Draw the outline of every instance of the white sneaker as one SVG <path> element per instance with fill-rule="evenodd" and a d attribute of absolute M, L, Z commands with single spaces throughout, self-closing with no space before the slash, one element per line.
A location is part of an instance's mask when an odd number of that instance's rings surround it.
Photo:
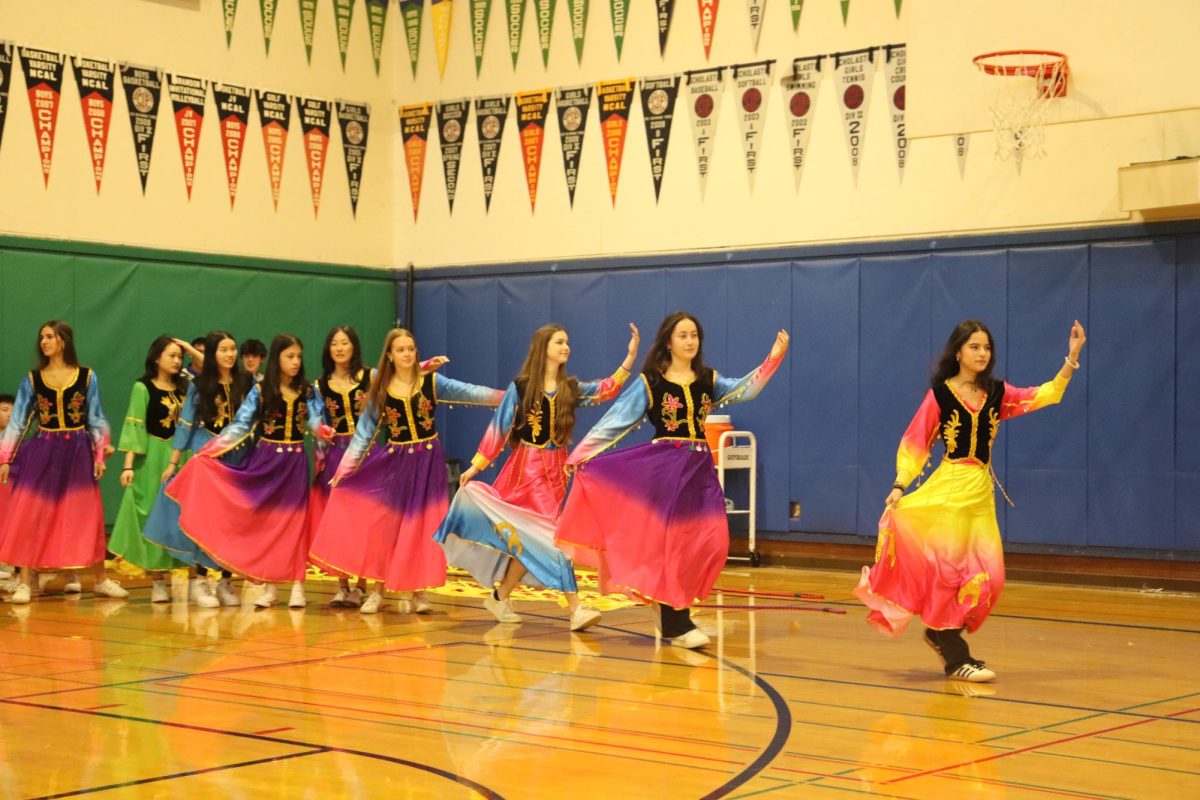
<path fill-rule="evenodd" d="M 190 580 L 189 591 L 190 599 L 200 608 L 217 608 L 220 604 L 217 598 L 213 593 L 211 585 L 206 577 L 196 577 Z"/>
<path fill-rule="evenodd" d="M 14 576 L 0 581 L 0 593 L 13 593 L 21 584 L 20 579 Z"/>
<path fill-rule="evenodd" d="M 570 631 L 579 631 L 584 630 L 598 623 L 601 618 L 601 613 L 597 610 L 584 605 L 580 604 L 570 618 Z"/>
<path fill-rule="evenodd" d="M 364 593 L 362 589 L 355 587 L 346 594 L 342 605 L 347 608 L 359 608 L 362 604 L 364 600 Z"/>
<path fill-rule="evenodd" d="M 339 588 L 329 603 L 330 607 L 337 608 L 344 607 L 347 594 L 347 590 Z"/>
<path fill-rule="evenodd" d="M 17 605 L 29 604 L 31 597 L 30 587 L 25 584 L 20 584 L 14 591 L 10 599 L 10 603 Z"/>
<path fill-rule="evenodd" d="M 216 589 L 216 598 L 221 606 L 233 607 L 237 607 L 241 605 L 241 600 L 239 595 L 234 588 L 230 579 L 226 578 L 222 578 L 217 582 Z"/>
<path fill-rule="evenodd" d="M 965 663 L 946 677 L 952 680 L 960 680 L 974 683 L 987 682 L 995 679 L 996 673 L 992 670 L 984 666 L 983 662 L 977 661 Z"/>
<path fill-rule="evenodd" d="M 68 581 L 64 586 L 63 591 L 66 594 L 80 594 L 82 591 L 81 583 L 76 575 L 72 575 Z"/>
<path fill-rule="evenodd" d="M 494 595 L 487 597 L 484 601 L 484 606 L 499 622 L 515 624 L 523 621 L 521 616 L 513 611 L 510 600 L 497 600 Z"/>
<path fill-rule="evenodd" d="M 262 586 L 262 591 L 258 598 L 254 601 L 254 605 L 259 608 L 268 608 L 276 602 L 277 598 L 276 584 L 268 583 Z"/>
<path fill-rule="evenodd" d="M 151 603 L 165 603 L 170 602 L 171 598 L 170 592 L 163 579 L 154 580 L 152 586 Z"/>
<path fill-rule="evenodd" d="M 304 608 L 306 605 L 306 601 L 303 582 L 295 582 L 292 586 L 288 603 L 288 608 Z"/>
<path fill-rule="evenodd" d="M 396 609 L 398 613 L 408 614 L 413 611 L 411 598 L 400 598 L 396 600 Z"/>
<path fill-rule="evenodd" d="M 418 614 L 430 614 L 433 610 L 431 605 L 423 595 L 418 594 L 413 597 L 412 602 L 412 612 Z"/>
<path fill-rule="evenodd" d="M 111 578 L 107 578 L 96 584 L 93 589 L 93 594 L 97 596 L 113 598 L 129 598 L 129 593 L 118 582 Z"/>
<path fill-rule="evenodd" d="M 711 641 L 708 635 L 696 628 L 694 628 L 683 635 L 672 638 L 671 644 L 676 647 L 688 649 L 695 649 L 707 646 Z"/>
<path fill-rule="evenodd" d="M 376 591 L 372 591 L 366 597 L 360 608 L 361 614 L 374 614 L 378 613 L 383 601 L 382 594 Z"/>
<path fill-rule="evenodd" d="M 6 580 L 12 578 L 13 574 L 10 567 L 0 565 L 0 581 Z"/>

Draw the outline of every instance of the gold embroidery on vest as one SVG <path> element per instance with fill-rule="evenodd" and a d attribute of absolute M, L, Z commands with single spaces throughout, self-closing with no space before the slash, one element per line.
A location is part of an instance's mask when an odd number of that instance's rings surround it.
<path fill-rule="evenodd" d="M 988 418 L 990 429 L 990 433 L 988 445 L 988 461 L 990 462 L 994 444 L 998 431 L 1000 420 L 995 408 L 991 408 L 988 412 Z"/>
<path fill-rule="evenodd" d="M 956 408 L 951 414 L 943 429 L 943 439 L 945 440 L 948 453 L 952 453 L 956 449 L 961 421 L 959 413 Z"/>
<path fill-rule="evenodd" d="M 529 426 L 532 439 L 537 440 L 540 434 L 542 427 L 543 410 L 540 404 L 535 408 L 531 409 L 526 416 L 526 422 Z"/>

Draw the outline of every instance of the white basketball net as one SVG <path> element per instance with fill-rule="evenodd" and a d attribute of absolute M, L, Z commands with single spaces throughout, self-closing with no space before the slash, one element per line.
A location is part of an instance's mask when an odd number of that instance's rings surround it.
<path fill-rule="evenodd" d="M 990 110 L 995 137 L 996 157 L 1002 160 L 1040 157 L 1045 155 L 1045 124 L 1052 100 L 1066 95 L 1066 83 L 1069 72 L 1066 57 L 1043 51 L 988 54 L 975 59 L 982 90 Z"/>

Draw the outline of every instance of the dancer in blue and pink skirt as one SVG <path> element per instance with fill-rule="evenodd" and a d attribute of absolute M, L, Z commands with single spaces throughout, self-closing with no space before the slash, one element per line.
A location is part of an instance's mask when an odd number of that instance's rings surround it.
<path fill-rule="evenodd" d="M 377 613 L 382 603 L 382 588 L 412 595 L 401 601 L 400 609 L 426 613 L 432 609 L 421 591 L 445 583 L 446 561 L 441 549 L 432 536 L 447 511 L 448 495 L 444 454 L 433 415 L 439 402 L 496 407 L 504 394 L 498 390 L 457 381 L 421 369 L 414 337 L 404 329 L 393 329 L 386 337 L 380 363 L 353 438 L 333 479 L 333 489 L 310 551 L 312 561 L 332 573 L 364 577 L 377 583 L 362 605 L 362 613 Z M 382 430 L 387 442 L 376 447 L 375 438 Z"/>
<path fill-rule="evenodd" d="M 729 535 L 723 496 L 704 434 L 704 421 L 714 406 L 744 402 L 755 397 L 775 372 L 788 348 L 789 334 L 780 330 L 765 362 L 741 379 L 720 378 L 703 360 L 703 330 L 698 321 L 687 312 L 674 312 L 662 322 L 638 380 L 630 384 L 572 453 L 567 462 L 579 468 L 556 532 L 556 543 L 578 563 L 599 568 L 601 592 L 619 592 L 659 605 L 662 635 L 679 647 L 694 648 L 708 644 L 710 639 L 691 622 L 689 607 L 709 594 L 728 556 Z M 639 423 L 646 416 L 656 429 L 653 441 L 601 456 Z"/>

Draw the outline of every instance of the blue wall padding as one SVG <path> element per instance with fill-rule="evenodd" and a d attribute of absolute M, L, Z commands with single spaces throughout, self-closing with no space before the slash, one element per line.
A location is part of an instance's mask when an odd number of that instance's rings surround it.
<path fill-rule="evenodd" d="M 597 264 L 565 269 L 521 266 L 506 274 L 421 273 L 417 285 L 417 332 L 425 354 L 443 350 L 454 359 L 447 375 L 504 386 L 518 367 L 533 329 L 551 319 L 567 326 L 572 340 L 571 371 L 583 379 L 607 375 L 624 356 L 629 320 L 640 325 L 644 355 L 664 314 L 682 307 L 698 316 L 706 329 L 705 356 L 723 374 L 740 376 L 762 361 L 778 328 L 790 330 L 793 346 L 788 360 L 757 401 L 729 408 L 735 426 L 759 435 L 759 530 L 779 539 L 818 533 L 873 535 L 894 473 L 897 442 L 929 387 L 929 373 L 954 324 L 968 317 L 981 318 L 992 330 L 997 347 L 995 373 L 1016 386 L 1035 386 L 1052 378 L 1066 353 L 1070 323 L 1077 318 L 1089 329 L 1083 364 L 1059 406 L 1006 423 L 997 442 L 993 467 L 1016 505 L 1008 509 L 997 494 L 999 523 L 1007 541 L 1034 545 L 1200 551 L 1200 418 L 1188 401 L 1200 396 L 1200 236 L 1188 233 L 1156 237 L 1056 244 L 1002 242 L 970 248 L 799 258 L 794 251 L 752 262 L 715 263 L 711 255 L 697 254 L 694 263 Z M 487 414 L 455 411 L 443 421 L 449 453 L 464 459 L 473 454 Z M 578 438 L 598 417 L 602 410 L 579 412 Z M 789 517 L 789 503 L 800 503 L 799 519 Z M 643 441 L 645 428 L 625 442 Z"/>

